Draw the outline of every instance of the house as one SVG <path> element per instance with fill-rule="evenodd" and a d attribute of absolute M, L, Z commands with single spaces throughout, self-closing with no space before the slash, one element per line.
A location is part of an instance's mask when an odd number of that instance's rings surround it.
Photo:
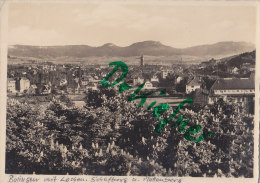
<path fill-rule="evenodd" d="M 248 78 L 222 78 L 215 81 L 210 90 L 209 100 L 209 104 L 213 104 L 215 102 L 220 98 L 227 102 L 236 103 L 240 103 L 247 112 L 253 113 L 254 111 L 254 106 L 255 88 L 255 84 L 254 79 L 255 78 L 252 77 Z"/>
<path fill-rule="evenodd" d="M 159 82 L 159 81 L 158 77 L 154 75 L 151 79 L 151 82 Z"/>
<path fill-rule="evenodd" d="M 77 76 L 75 79 L 74 77 L 74 81 L 77 83 L 79 83 L 79 79 L 80 80 Z"/>
<path fill-rule="evenodd" d="M 89 81 L 87 78 L 88 77 L 83 77 L 81 81 L 81 85 L 84 86 L 88 85 Z"/>
<path fill-rule="evenodd" d="M 230 95 L 241 95 L 241 94 L 245 95 L 250 94 L 254 94 L 255 92 L 254 79 L 252 78 L 222 78 L 215 81 L 215 82 L 212 86 L 210 90 L 211 90 L 212 94 L 217 95 L 227 96 Z"/>
<path fill-rule="evenodd" d="M 41 94 L 46 95 L 51 93 L 51 87 L 48 85 L 43 85 Z"/>
<path fill-rule="evenodd" d="M 34 83 L 33 85 L 31 85 L 27 92 L 29 94 L 36 94 L 37 90 L 37 87 Z"/>
<path fill-rule="evenodd" d="M 200 77 L 194 77 L 194 79 L 189 82 L 188 83 L 186 86 L 186 93 L 188 94 L 196 90 L 196 89 L 200 89 L 202 86 L 202 82 Z"/>
<path fill-rule="evenodd" d="M 176 84 L 178 84 L 186 77 L 183 75 L 179 75 L 176 79 Z"/>
<path fill-rule="evenodd" d="M 143 78 L 137 77 L 139 78 L 133 79 L 133 84 L 134 86 L 140 84 L 144 83 L 144 78 Z"/>
<path fill-rule="evenodd" d="M 8 78 L 7 81 L 7 91 L 12 93 L 16 93 L 16 81 L 12 78 Z"/>
<path fill-rule="evenodd" d="M 83 75 L 82 78 L 82 80 L 85 80 L 87 82 L 93 82 L 91 81 L 95 80 L 92 76 L 88 75 Z"/>
<path fill-rule="evenodd" d="M 18 78 L 16 82 L 16 90 L 17 90 L 21 93 L 25 92 L 26 91 L 30 88 L 30 83 L 29 79 L 28 79 L 24 77 L 20 77 L 22 78 Z"/>
<path fill-rule="evenodd" d="M 60 86 L 63 86 L 67 84 L 68 83 L 66 79 L 61 79 L 60 82 Z"/>
<path fill-rule="evenodd" d="M 147 81 L 144 86 L 144 89 L 153 89 L 153 84 L 151 82 Z"/>
<path fill-rule="evenodd" d="M 230 71 L 234 74 L 238 74 L 239 70 L 237 67 L 232 68 L 232 71 Z"/>
<path fill-rule="evenodd" d="M 42 69 L 45 70 L 46 70 L 50 67 L 47 65 L 42 65 Z"/>
<path fill-rule="evenodd" d="M 50 67 L 50 71 L 56 71 L 56 65 L 51 65 Z"/>
<path fill-rule="evenodd" d="M 168 77 L 169 71 L 167 70 L 163 70 L 161 73 L 161 77 L 164 79 L 166 79 L 167 75 Z"/>

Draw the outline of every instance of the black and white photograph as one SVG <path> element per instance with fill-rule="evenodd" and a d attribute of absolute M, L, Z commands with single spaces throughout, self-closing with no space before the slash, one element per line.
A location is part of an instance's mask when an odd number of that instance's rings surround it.
<path fill-rule="evenodd" d="M 255 103 L 259 101 L 257 93 L 259 86 L 256 75 L 257 21 L 257 3 L 240 3 L 234 2 L 224 3 L 175 3 L 171 1 L 33 1 L 9 1 L 7 9 L 7 47 L 5 83 L 0 83 L 5 89 L 5 112 L 4 147 L 4 174 L 8 176 L 8 182 L 22 182 L 19 178 L 14 179 L 19 175 L 113 176 L 115 180 L 121 176 L 144 177 L 159 177 L 164 182 L 170 178 L 231 178 L 236 183 L 242 178 L 248 181 L 258 178 L 258 128 L 259 121 L 255 114 L 260 112 Z M 44 182 L 56 182 L 52 180 L 44 179 Z"/>

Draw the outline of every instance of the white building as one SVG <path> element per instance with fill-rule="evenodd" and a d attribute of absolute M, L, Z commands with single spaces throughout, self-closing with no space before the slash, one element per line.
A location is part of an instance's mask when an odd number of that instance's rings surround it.
<path fill-rule="evenodd" d="M 186 92 L 187 94 L 192 93 L 190 92 L 197 90 L 195 89 L 200 89 L 202 85 L 202 84 L 201 80 L 197 77 L 194 78 L 194 79 L 189 82 L 186 86 Z"/>
<path fill-rule="evenodd" d="M 184 78 L 184 76 L 180 75 L 176 78 L 176 83 L 179 84 Z"/>
<path fill-rule="evenodd" d="M 153 89 L 153 86 L 151 82 L 147 81 L 144 86 L 144 89 Z"/>
<path fill-rule="evenodd" d="M 168 77 L 169 71 L 167 70 L 163 70 L 161 73 L 161 77 L 164 79 L 166 79 L 167 75 Z"/>
<path fill-rule="evenodd" d="M 157 76 L 153 76 L 151 79 L 151 82 L 159 82 L 159 80 Z"/>
<path fill-rule="evenodd" d="M 13 93 L 17 92 L 16 91 L 16 81 L 12 78 L 8 78 L 7 81 L 7 91 Z"/>
<path fill-rule="evenodd" d="M 239 69 L 236 67 L 235 66 L 232 70 L 233 75 L 234 74 L 238 74 Z"/>
<path fill-rule="evenodd" d="M 254 82 L 254 78 L 221 78 L 223 79 L 218 79 L 213 85 L 210 90 L 211 96 L 210 94 L 209 101 L 210 105 L 218 100 L 218 98 L 223 98 L 225 102 L 226 100 L 227 102 L 230 98 L 234 102 L 242 102 L 246 101 L 251 100 L 254 98 L 255 90 Z"/>
<path fill-rule="evenodd" d="M 18 90 L 22 93 L 30 88 L 30 83 L 29 79 L 23 77 L 19 79 L 18 84 L 19 82 L 18 86 Z"/>

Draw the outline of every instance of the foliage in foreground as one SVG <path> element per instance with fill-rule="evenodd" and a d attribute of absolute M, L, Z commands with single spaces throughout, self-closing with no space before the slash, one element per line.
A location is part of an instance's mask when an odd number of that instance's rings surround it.
<path fill-rule="evenodd" d="M 118 94 L 112 90 L 102 90 L 89 93 L 86 98 L 86 106 L 82 108 L 76 108 L 68 101 L 62 102 L 54 98 L 46 108 L 31 104 L 21 103 L 12 99 L 8 100 L 7 112 L 6 173 L 27 174 L 67 174 L 110 175 L 134 175 L 151 176 L 155 175 L 170 176 L 198 176 L 253 177 L 253 118 L 241 113 L 236 112 L 237 106 L 227 104 L 222 101 L 211 106 L 201 107 L 197 109 L 191 107 L 181 111 L 180 115 L 184 115 L 185 119 L 189 119 L 189 124 L 186 128 L 195 124 L 199 124 L 204 128 L 209 129 L 216 134 L 206 138 L 198 144 L 184 140 L 183 134 L 169 124 L 159 135 L 154 135 L 154 129 L 158 119 L 153 116 L 152 111 L 137 107 L 138 103 L 128 101 L 125 94 Z M 172 109 L 161 117 L 166 117 L 173 111 Z"/>

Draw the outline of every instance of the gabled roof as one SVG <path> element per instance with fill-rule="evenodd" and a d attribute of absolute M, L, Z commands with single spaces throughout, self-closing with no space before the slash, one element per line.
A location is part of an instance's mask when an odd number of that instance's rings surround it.
<path fill-rule="evenodd" d="M 190 81 L 187 85 L 193 85 L 191 86 L 200 85 L 202 84 L 201 80 L 197 77 L 194 78 L 194 79 Z"/>
<path fill-rule="evenodd" d="M 34 84 L 29 87 L 36 89 L 38 87 Z"/>
<path fill-rule="evenodd" d="M 215 82 L 211 88 L 211 90 L 221 90 L 225 89 L 229 90 L 236 89 L 255 89 L 254 79 L 252 78 L 222 78 L 215 81 Z"/>
<path fill-rule="evenodd" d="M 9 78 L 6 80 L 11 81 L 15 81 L 13 78 Z"/>

